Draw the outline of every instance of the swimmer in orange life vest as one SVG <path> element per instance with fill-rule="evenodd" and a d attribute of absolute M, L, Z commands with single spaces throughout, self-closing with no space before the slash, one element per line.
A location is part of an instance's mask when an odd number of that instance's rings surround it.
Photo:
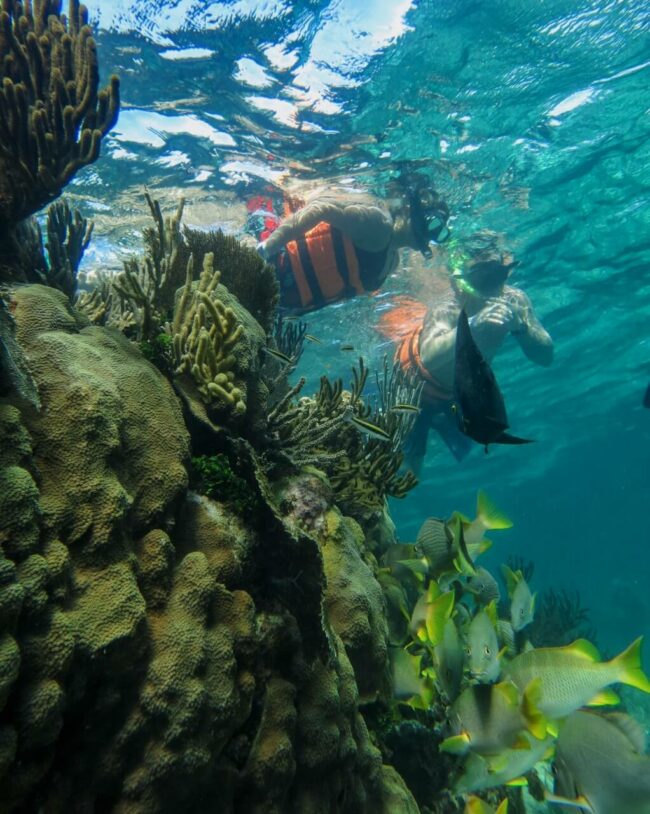
<path fill-rule="evenodd" d="M 400 340 L 396 354 L 404 369 L 415 370 L 424 380 L 421 410 L 408 441 L 407 457 L 410 466 L 417 472 L 425 455 L 429 428 L 435 427 L 458 460 L 462 460 L 471 447 L 471 441 L 461 433 L 452 410 L 456 326 L 461 309 L 466 309 L 474 339 L 487 360 L 491 360 L 509 335 L 514 336 L 526 357 L 535 363 L 544 366 L 550 365 L 553 358 L 553 341 L 536 316 L 529 298 L 522 290 L 505 284 L 515 264 L 511 255 L 499 249 L 497 236 L 489 232 L 482 232 L 471 237 L 461 249 L 452 243 L 446 251 L 451 283 L 451 293 L 429 308 L 419 303 L 399 306 L 380 320 L 379 330 L 386 336 Z"/>
<path fill-rule="evenodd" d="M 389 274 L 397 267 L 400 247 L 411 247 L 430 257 L 430 242 L 442 242 L 449 234 L 446 224 L 449 214 L 448 206 L 421 177 L 412 178 L 406 190 L 406 201 L 391 211 L 380 205 L 376 199 L 355 195 L 344 199 L 339 196 L 322 196 L 301 208 L 279 225 L 258 248 L 263 257 L 276 266 L 280 287 L 280 305 L 297 313 L 315 310 L 325 305 L 379 289 Z"/>

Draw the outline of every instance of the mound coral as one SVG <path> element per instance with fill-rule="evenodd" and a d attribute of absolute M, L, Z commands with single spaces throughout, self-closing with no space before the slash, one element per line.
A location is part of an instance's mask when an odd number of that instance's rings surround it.
<path fill-rule="evenodd" d="M 244 440 L 219 436 L 256 505 L 255 512 L 242 512 L 219 478 L 210 495 L 187 491 L 188 439 L 178 399 L 162 374 L 119 331 L 88 325 L 60 291 L 36 285 L 16 289 L 10 302 L 16 318 L 16 338 L 27 355 L 42 404 L 40 411 L 11 395 L 0 398 L 0 545 L 0 780 L 4 810 L 95 808 L 149 812 L 204 810 L 206 800 L 223 812 L 418 811 L 399 775 L 384 764 L 365 721 L 361 701 L 378 696 L 386 669 L 386 635 L 381 590 L 364 558 L 362 529 L 331 506 L 320 506 L 325 521 L 309 528 L 311 514 L 287 520 L 255 451 Z M 306 480 L 299 495 L 306 506 L 313 482 Z M 327 505 L 332 493 L 320 490 Z"/>

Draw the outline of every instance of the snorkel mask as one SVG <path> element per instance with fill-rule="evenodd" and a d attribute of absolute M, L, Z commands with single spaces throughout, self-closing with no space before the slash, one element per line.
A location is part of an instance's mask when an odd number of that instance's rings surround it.
<path fill-rule="evenodd" d="M 476 260 L 455 246 L 449 248 L 450 273 L 456 285 L 461 292 L 474 297 L 486 299 L 497 294 L 505 283 L 514 267 L 519 264 L 517 260 L 507 263 L 502 259 Z"/>
<path fill-rule="evenodd" d="M 419 185 L 408 189 L 411 230 L 416 239 L 418 249 L 426 259 L 432 256 L 429 244 L 433 242 L 439 244 L 445 242 L 451 234 L 446 224 L 449 218 L 449 208 L 443 199 L 429 188 L 423 185 Z"/>

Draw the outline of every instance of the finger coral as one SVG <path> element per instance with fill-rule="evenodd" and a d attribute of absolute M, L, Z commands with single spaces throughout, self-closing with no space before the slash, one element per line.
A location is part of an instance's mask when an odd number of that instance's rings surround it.
<path fill-rule="evenodd" d="M 173 346 L 177 373 L 190 373 L 204 401 L 208 404 L 215 402 L 232 409 L 236 415 L 242 415 L 246 410 L 244 394 L 235 381 L 234 369 L 236 361 L 233 350 L 243 333 L 243 326 L 237 322 L 234 311 L 223 304 L 214 294 L 220 279 L 220 273 L 213 270 L 213 257 L 208 253 L 204 259 L 203 271 L 195 291 L 192 286 L 192 259 L 188 263 L 186 283 L 176 307 L 172 326 Z"/>
<path fill-rule="evenodd" d="M 224 235 L 221 230 L 205 232 L 185 227 L 183 232 L 188 251 L 195 255 L 196 262 L 200 267 L 206 254 L 212 253 L 215 267 L 221 271 L 221 281 L 258 322 L 268 334 L 271 330 L 279 296 L 279 287 L 273 267 L 263 261 L 255 250 L 240 243 L 235 237 Z"/>

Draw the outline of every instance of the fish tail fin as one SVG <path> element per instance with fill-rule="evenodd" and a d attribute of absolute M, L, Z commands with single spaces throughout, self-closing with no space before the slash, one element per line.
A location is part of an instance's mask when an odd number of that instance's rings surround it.
<path fill-rule="evenodd" d="M 470 796 L 467 801 L 464 814 L 492 814 L 493 808 L 483 800 L 475 796 Z M 508 800 L 506 799 L 501 802 L 495 814 L 507 814 L 508 808 Z"/>
<path fill-rule="evenodd" d="M 448 754 L 461 755 L 466 754 L 469 748 L 469 736 L 465 733 L 461 733 L 460 735 L 452 736 L 445 739 L 440 743 L 439 748 L 440 751 Z"/>
<path fill-rule="evenodd" d="M 506 564 L 502 564 L 501 569 L 509 598 L 511 599 L 519 581 L 517 573 L 513 572 Z M 520 571 L 519 575 L 521 575 Z"/>
<path fill-rule="evenodd" d="M 499 509 L 495 505 L 483 490 L 479 490 L 477 498 L 477 517 L 485 529 L 494 530 L 510 529 L 513 525 L 512 521 Z"/>
<path fill-rule="evenodd" d="M 422 325 L 422 322 L 427 311 L 427 306 L 410 296 L 396 296 L 389 308 L 380 315 L 376 328 L 379 334 L 385 338 L 397 344 Z"/>
<path fill-rule="evenodd" d="M 641 647 L 644 636 L 640 636 L 624 651 L 620 654 L 612 661 L 612 665 L 617 667 L 617 680 L 623 683 L 634 687 L 647 693 L 650 693 L 650 681 L 644 672 L 641 666 Z"/>
<path fill-rule="evenodd" d="M 430 645 L 435 646 L 442 641 L 444 626 L 448 618 L 450 618 L 453 610 L 455 595 L 453 591 L 444 593 L 428 605 L 425 621 L 427 635 Z"/>

